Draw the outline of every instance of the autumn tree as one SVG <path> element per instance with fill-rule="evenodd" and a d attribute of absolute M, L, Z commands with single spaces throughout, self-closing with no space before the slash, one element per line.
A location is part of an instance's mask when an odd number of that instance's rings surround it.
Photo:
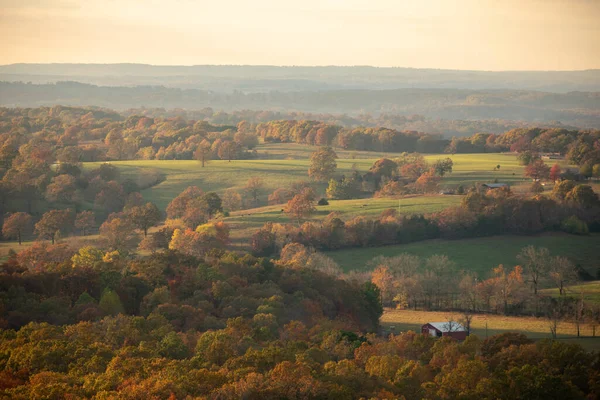
<path fill-rule="evenodd" d="M 127 211 L 127 215 L 135 227 L 143 231 L 145 237 L 147 236 L 147 232 L 150 227 L 154 226 L 161 220 L 162 216 L 161 212 L 158 208 L 154 203 L 149 202 L 142 206 L 137 206 L 133 207 Z"/>
<path fill-rule="evenodd" d="M 225 190 L 222 197 L 222 202 L 223 208 L 227 211 L 236 211 L 242 208 L 242 197 L 235 189 L 230 188 Z"/>
<path fill-rule="evenodd" d="M 52 210 L 45 213 L 42 217 L 35 225 L 35 232 L 40 238 L 49 239 L 54 244 L 57 235 L 63 235 L 71 231 L 74 223 L 74 214 L 70 208 L 66 210 Z"/>
<path fill-rule="evenodd" d="M 100 238 L 106 248 L 110 250 L 123 251 L 128 251 L 135 248 L 137 246 L 138 236 L 135 231 L 135 226 L 127 217 L 117 217 L 106 221 L 99 227 Z"/>
<path fill-rule="evenodd" d="M 416 188 L 423 193 L 430 193 L 435 192 L 439 189 L 439 185 L 441 178 L 437 175 L 435 173 L 433 169 L 431 169 L 424 173 L 419 177 L 415 183 Z"/>
<path fill-rule="evenodd" d="M 554 164 L 551 168 L 549 174 L 550 179 L 554 182 L 555 182 L 560 179 L 561 172 L 561 168 L 559 164 Z"/>
<path fill-rule="evenodd" d="M 233 159 L 237 158 L 240 149 L 238 144 L 232 141 L 227 140 L 220 145 L 218 149 L 218 155 L 222 160 L 227 159 L 229 163 Z"/>
<path fill-rule="evenodd" d="M 166 211 L 168 218 L 174 219 L 183 217 L 186 212 L 188 208 L 188 203 L 195 199 L 201 199 L 204 193 L 201 189 L 196 186 L 189 186 L 170 202 L 167 207 Z"/>
<path fill-rule="evenodd" d="M 337 167 L 336 158 L 337 160 L 337 155 L 331 147 L 327 146 L 321 148 L 312 154 L 310 160 L 310 166 L 308 172 L 309 177 L 316 181 L 327 182 L 335 173 Z"/>
<path fill-rule="evenodd" d="M 552 196 L 557 200 L 561 200 L 559 201 L 565 200 L 566 197 L 569 192 L 576 186 L 575 182 L 574 182 L 570 180 L 562 180 L 564 181 L 557 182 L 554 186 L 552 192 Z"/>
<path fill-rule="evenodd" d="M 210 159 L 212 154 L 210 141 L 209 143 L 208 140 L 204 139 L 198 146 L 194 154 L 194 158 L 197 160 L 201 161 L 202 168 L 203 167 L 205 167 L 205 163 L 207 163 Z"/>
<path fill-rule="evenodd" d="M 422 174 L 426 172 L 430 169 L 429 165 L 425 159 L 422 154 L 416 153 L 408 154 L 404 153 L 401 158 L 395 160 L 399 167 L 401 175 L 410 179 L 413 181 L 417 180 Z"/>
<path fill-rule="evenodd" d="M 57 202 L 67 204 L 72 204 L 80 202 L 82 199 L 82 195 L 77 184 L 77 179 L 73 176 L 64 174 L 54 177 L 46 189 L 46 200 L 53 202 Z"/>
<path fill-rule="evenodd" d="M 302 193 L 298 194 L 288 202 L 283 211 L 288 214 L 292 218 L 296 219 L 298 223 L 303 219 L 308 217 L 317 210 L 314 205 L 314 190 L 306 188 Z"/>
<path fill-rule="evenodd" d="M 528 164 L 525 168 L 524 175 L 533 179 L 533 180 L 537 180 L 546 179 L 550 177 L 550 168 L 545 164 L 543 160 L 538 159 Z"/>
<path fill-rule="evenodd" d="M 251 197 L 255 206 L 258 206 L 258 197 L 262 192 L 264 188 L 264 184 L 262 179 L 258 177 L 253 177 L 248 180 L 244 189 L 247 194 Z"/>
<path fill-rule="evenodd" d="M 519 266 L 515 266 L 512 271 L 506 270 L 503 265 L 499 265 L 498 267 L 494 268 L 492 280 L 496 291 L 495 296 L 497 300 L 497 307 L 502 309 L 503 314 L 509 313 L 509 306 L 513 303 L 517 303 L 523 298 L 522 293 L 524 286 L 523 269 Z"/>
<path fill-rule="evenodd" d="M 6 239 L 15 238 L 18 240 L 19 245 L 21 245 L 23 236 L 26 236 L 32 233 L 33 224 L 33 220 L 30 214 L 22 212 L 18 212 L 12 214 L 5 219 L 3 225 L 2 230 L 2 234 Z"/>
<path fill-rule="evenodd" d="M 84 237 L 88 234 L 90 230 L 96 226 L 95 216 L 92 211 L 83 211 L 78 213 L 75 220 L 75 228 L 81 231 Z"/>
<path fill-rule="evenodd" d="M 289 190 L 284 188 L 277 188 L 273 193 L 268 196 L 268 204 L 271 205 L 282 204 L 286 203 L 293 198 L 294 194 Z"/>
<path fill-rule="evenodd" d="M 583 208 L 590 208 L 600 204 L 600 201 L 598 196 L 590 185 L 577 185 L 565 196 L 565 200 L 574 204 L 576 204 Z"/>

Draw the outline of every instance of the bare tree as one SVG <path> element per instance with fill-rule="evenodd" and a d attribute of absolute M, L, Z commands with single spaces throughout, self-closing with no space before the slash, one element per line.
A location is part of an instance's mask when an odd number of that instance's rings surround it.
<path fill-rule="evenodd" d="M 578 279 L 578 275 L 577 270 L 575 266 L 570 260 L 565 257 L 556 256 L 552 258 L 550 265 L 549 275 L 555 285 L 559 290 L 560 295 L 565 295 L 565 286 L 569 284 L 575 283 Z"/>

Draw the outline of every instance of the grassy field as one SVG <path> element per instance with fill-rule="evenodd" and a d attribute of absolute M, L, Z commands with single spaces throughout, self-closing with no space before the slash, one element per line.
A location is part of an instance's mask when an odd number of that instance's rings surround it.
<path fill-rule="evenodd" d="M 592 282 L 588 282 L 583 284 L 570 286 L 566 288 L 566 295 L 572 297 L 576 298 L 580 298 L 580 296 L 583 296 L 584 301 L 600 304 L 600 281 L 596 281 Z M 560 294 L 558 289 L 544 289 L 541 293 L 553 295 L 554 297 L 558 297 Z"/>
<path fill-rule="evenodd" d="M 497 315 L 475 315 L 472 322 L 472 333 L 483 339 L 489 336 L 505 332 L 520 332 L 533 339 L 551 338 L 549 321 L 543 318 L 525 317 L 513 317 Z M 419 333 L 422 325 L 429 322 L 442 322 L 450 320 L 460 320 L 460 314 L 448 312 L 418 311 L 386 309 L 381 319 L 382 328 L 387 332 L 401 332 L 411 330 Z M 588 325 L 583 325 L 581 331 L 581 337 L 577 338 L 575 325 L 568 322 L 561 322 L 558 327 L 557 338 L 564 341 L 580 343 L 586 349 L 596 351 L 600 350 L 600 336 L 592 337 L 592 328 Z M 600 329 L 597 329 L 597 334 L 600 335 Z"/>
<path fill-rule="evenodd" d="M 432 196 L 418 196 L 399 199 L 367 199 L 345 200 L 331 200 L 327 206 L 317 206 L 317 211 L 309 220 L 318 221 L 332 212 L 339 212 L 345 220 L 360 215 L 371 218 L 379 216 L 385 209 L 394 208 L 403 214 L 423 214 L 440 211 L 448 207 L 460 204 L 461 196 L 453 196 L 436 195 Z M 231 227 L 232 240 L 244 245 L 254 231 L 260 228 L 267 222 L 287 223 L 292 222 L 288 216 L 282 212 L 284 205 L 276 205 L 234 212 L 225 220 Z"/>
<path fill-rule="evenodd" d="M 373 248 L 357 248 L 328 252 L 327 255 L 333 258 L 346 271 L 364 269 L 366 263 L 377 255 L 390 256 L 407 253 L 425 257 L 435 254 L 445 254 L 462 269 L 476 272 L 482 277 L 486 276 L 492 268 L 500 264 L 512 266 L 517 264 L 516 256 L 523 247 L 530 245 L 549 248 L 552 255 L 560 255 L 568 257 L 574 262 L 579 264 L 594 276 L 600 266 L 600 235 L 578 236 L 559 233 L 550 233 L 537 236 L 501 236 L 467 239 L 457 241 L 441 240 L 432 240 L 408 244 Z"/>
<path fill-rule="evenodd" d="M 249 178 L 258 176 L 263 179 L 265 186 L 263 199 L 276 188 L 285 187 L 295 181 L 308 180 L 309 155 L 316 147 L 288 144 L 269 145 L 258 146 L 260 154 L 268 151 L 270 159 L 250 160 L 235 160 L 231 162 L 220 160 L 211 161 L 203 169 L 198 162 L 187 160 L 148 160 L 111 162 L 120 169 L 124 177 L 136 177 L 144 170 L 156 170 L 165 175 L 166 179 L 159 184 L 142 192 L 143 196 L 149 201 L 155 202 L 162 210 L 178 194 L 189 186 L 196 185 L 207 191 L 215 191 L 220 193 L 229 188 L 241 191 Z M 516 185 L 530 182 L 522 177 L 523 167 L 519 165 L 514 154 L 460 154 L 451 156 L 454 162 L 454 171 L 443 179 L 442 186 L 454 186 L 479 182 L 490 182 L 496 180 Z M 367 171 L 382 154 L 370 152 L 358 152 L 361 158 L 351 159 L 350 152 L 340 152 L 340 156 L 349 157 L 337 159 L 338 172 L 349 174 L 354 167 L 360 171 Z M 294 159 L 274 159 L 278 154 L 291 154 Z M 430 162 L 448 155 L 426 155 Z M 319 184 L 317 188 L 320 195 L 324 195 L 326 184 Z M 94 168 L 99 163 L 86 163 L 85 168 Z M 500 171 L 493 170 L 496 165 L 501 165 Z M 394 153 L 387 153 L 386 157 L 393 157 Z"/>

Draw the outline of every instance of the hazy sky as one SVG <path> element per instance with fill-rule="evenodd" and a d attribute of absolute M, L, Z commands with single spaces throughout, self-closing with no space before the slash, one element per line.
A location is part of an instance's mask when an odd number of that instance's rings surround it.
<path fill-rule="evenodd" d="M 497 70 L 562 70 L 600 68 L 600 0 L 263 0 L 0 0 L 0 64 L 23 62 L 74 62 L 97 63 L 129 62 L 170 65 L 178 64 L 364 65 Z"/>

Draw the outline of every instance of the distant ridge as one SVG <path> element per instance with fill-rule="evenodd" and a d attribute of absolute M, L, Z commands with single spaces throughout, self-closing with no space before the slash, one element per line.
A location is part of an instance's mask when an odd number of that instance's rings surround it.
<path fill-rule="evenodd" d="M 473 71 L 392 67 L 354 66 L 281 66 L 259 65 L 207 65 L 175 66 L 126 63 L 116 64 L 75 64 L 71 63 L 31 64 L 20 63 L 0 66 L 0 80 L 14 82 L 50 83 L 61 81 L 72 81 L 105 86 L 121 86 L 160 85 L 169 87 L 201 89 L 222 92 L 242 91 L 247 92 L 358 89 L 440 88 L 459 89 L 491 89 L 536 90 L 552 92 L 591 91 L 600 91 L 600 69 L 573 71 Z"/>

